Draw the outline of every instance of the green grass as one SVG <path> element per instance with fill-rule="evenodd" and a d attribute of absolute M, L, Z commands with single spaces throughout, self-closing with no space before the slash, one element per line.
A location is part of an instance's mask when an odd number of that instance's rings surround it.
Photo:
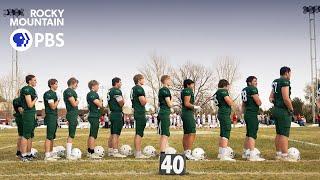
<path fill-rule="evenodd" d="M 302 160 L 297 163 L 281 162 L 273 160 L 274 156 L 274 145 L 273 141 L 274 137 L 275 129 L 271 128 L 260 129 L 256 146 L 267 160 L 266 162 L 248 162 L 241 159 L 243 141 L 245 134 L 245 128 L 240 128 L 232 129 L 230 145 L 236 153 L 237 163 L 217 161 L 217 142 L 219 134 L 219 129 L 206 129 L 198 130 L 197 138 L 194 147 L 202 147 L 206 152 L 209 161 L 187 161 L 187 170 L 188 174 L 184 176 L 161 176 L 157 174 L 159 165 L 158 158 L 154 158 L 146 161 L 140 160 L 136 160 L 132 157 L 120 160 L 107 157 L 100 161 L 91 161 L 85 158 L 86 152 L 86 142 L 88 134 L 88 129 L 78 129 L 74 142 L 74 146 L 79 148 L 83 151 L 83 156 L 82 160 L 75 162 L 70 162 L 63 160 L 52 163 L 47 163 L 43 161 L 44 155 L 43 141 L 45 140 L 45 129 L 37 129 L 34 141 L 34 146 L 40 153 L 40 157 L 35 162 L 23 163 L 19 161 L 15 158 L 16 129 L 12 129 L 0 130 L 0 179 L 16 179 L 22 177 L 28 179 L 103 179 L 132 179 L 136 178 L 141 179 L 178 179 L 182 178 L 187 179 L 203 178 L 208 179 L 216 178 L 221 179 L 291 179 L 295 178 L 312 179 L 318 179 L 320 176 L 320 128 L 315 127 L 313 128 L 292 128 L 290 146 L 300 149 Z M 156 134 L 156 130 L 147 129 L 143 141 L 143 146 L 152 145 L 158 149 L 159 136 Z M 169 142 L 171 146 L 182 152 L 181 140 L 182 138 L 182 130 L 172 130 Z M 125 129 L 121 136 L 121 144 L 129 144 L 133 148 L 133 143 L 134 129 Z M 106 148 L 106 140 L 109 135 L 109 130 L 104 129 L 100 129 L 97 141 L 97 145 L 102 145 Z M 65 142 L 67 134 L 67 129 L 58 129 L 56 144 L 65 146 Z"/>

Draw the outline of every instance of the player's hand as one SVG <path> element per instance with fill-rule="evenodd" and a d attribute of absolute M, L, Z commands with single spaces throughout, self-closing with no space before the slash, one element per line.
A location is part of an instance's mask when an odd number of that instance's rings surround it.
<path fill-rule="evenodd" d="M 201 110 L 201 107 L 199 106 L 194 106 L 194 110 L 198 110 L 196 111 Z"/>

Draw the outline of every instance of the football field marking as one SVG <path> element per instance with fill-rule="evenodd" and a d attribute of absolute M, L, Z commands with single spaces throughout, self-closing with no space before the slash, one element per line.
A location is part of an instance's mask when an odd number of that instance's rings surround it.
<path fill-rule="evenodd" d="M 7 174 L 0 174 L 0 177 L 24 177 L 22 176 L 29 177 L 47 176 L 52 177 L 61 177 L 66 176 L 70 177 L 75 176 L 115 176 L 134 175 L 138 176 L 145 175 L 159 175 L 160 178 L 160 176 L 157 172 L 153 172 L 149 171 L 150 172 L 143 172 L 130 171 L 126 172 L 97 172 L 71 173 L 67 173 L 63 172 L 57 173 L 34 173 L 26 174 L 28 173 Z M 302 175 L 307 176 L 314 175 L 320 175 L 320 172 L 244 172 L 224 172 L 220 171 L 216 172 L 193 171 L 192 171 L 187 171 L 187 172 L 186 176 L 191 175 L 257 175 L 261 176 L 266 175 Z"/>
<path fill-rule="evenodd" d="M 159 162 L 159 160 L 155 159 L 109 159 L 97 160 L 83 159 L 76 161 L 71 161 L 63 159 L 64 160 L 59 160 L 55 162 L 47 162 L 43 160 L 37 160 L 30 162 L 27 163 L 30 164 L 38 164 L 42 163 L 49 164 L 70 163 L 102 163 L 121 162 Z M 23 164 L 25 163 L 18 160 L 2 160 L 4 161 L 0 161 L 0 164 L 15 164 L 19 163 Z M 197 163 L 216 162 L 223 162 L 217 159 L 210 159 L 212 160 L 193 161 L 188 161 L 188 163 Z M 320 159 L 315 159 L 313 160 L 301 160 L 297 163 L 302 163 L 307 162 L 305 163 L 312 162 L 320 162 Z M 254 163 L 254 162 L 243 160 L 237 160 L 235 163 L 239 162 L 244 163 Z M 273 162 L 275 163 L 280 161 L 272 160 L 267 160 L 262 163 L 268 162 L 267 163 Z"/>

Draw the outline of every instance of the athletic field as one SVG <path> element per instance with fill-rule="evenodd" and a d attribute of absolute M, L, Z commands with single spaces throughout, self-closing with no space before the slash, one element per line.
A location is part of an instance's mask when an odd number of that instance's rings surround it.
<path fill-rule="evenodd" d="M 158 175 L 158 171 L 159 163 L 157 158 L 146 160 L 136 160 L 132 157 L 121 159 L 115 159 L 106 157 L 102 160 L 95 161 L 86 159 L 86 142 L 88 134 L 88 129 L 78 129 L 74 143 L 74 147 L 79 147 L 82 151 L 82 160 L 73 162 L 63 160 L 47 163 L 43 161 L 44 155 L 43 141 L 45 140 L 45 129 L 36 129 L 36 135 L 34 141 L 34 146 L 40 153 L 40 157 L 35 161 L 27 163 L 22 163 L 15 157 L 16 145 L 16 129 L 10 129 L 0 130 L 0 179 L 41 179 L 45 178 L 60 179 L 148 179 L 164 179 L 168 178 L 177 179 L 181 178 L 188 179 L 202 178 L 237 179 L 247 179 L 251 178 L 268 179 L 297 179 L 301 178 L 306 179 L 320 179 L 320 128 L 316 127 L 309 127 L 305 128 L 291 128 L 290 147 L 295 147 L 300 150 L 302 160 L 296 163 L 274 161 L 274 147 L 273 140 L 276 129 L 270 128 L 261 128 L 258 135 L 258 140 L 256 146 L 267 160 L 266 162 L 248 162 L 241 159 L 243 141 L 245 134 L 245 128 L 238 128 L 232 129 L 230 145 L 236 153 L 237 162 L 221 162 L 216 159 L 217 153 L 217 141 L 219 134 L 219 129 L 198 129 L 197 133 L 197 137 L 194 148 L 199 147 L 203 148 L 207 154 L 208 160 L 204 161 L 187 161 L 187 175 L 183 176 L 162 176 Z M 156 133 L 156 129 L 147 129 L 143 141 L 143 147 L 150 144 L 158 149 L 158 145 L 159 137 Z M 182 135 L 182 130 L 171 130 L 170 145 L 178 150 L 178 152 L 182 152 L 182 147 L 181 143 Z M 133 144 L 134 129 L 124 129 L 120 139 L 121 144 L 129 144 L 132 148 Z M 103 145 L 106 151 L 106 139 L 109 135 L 109 129 L 100 129 L 97 141 L 97 145 Z M 65 141 L 67 134 L 67 129 L 58 129 L 56 144 L 65 146 Z"/>

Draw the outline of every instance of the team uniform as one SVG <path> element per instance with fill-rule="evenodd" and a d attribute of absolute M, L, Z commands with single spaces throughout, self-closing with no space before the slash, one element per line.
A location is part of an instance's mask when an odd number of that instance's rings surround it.
<path fill-rule="evenodd" d="M 145 96 L 145 92 L 143 88 L 139 85 L 137 85 L 132 88 L 131 93 L 132 108 L 134 109 L 134 118 L 136 122 L 135 124 L 136 128 L 136 135 L 138 135 L 141 137 L 145 136 L 144 135 L 144 130 L 146 125 L 146 121 L 145 106 L 141 105 L 139 98 L 141 96 Z"/>
<path fill-rule="evenodd" d="M 15 121 L 17 126 L 18 136 L 22 137 L 23 135 L 23 126 L 22 115 L 19 111 L 19 110 L 17 109 L 22 108 L 21 99 L 20 97 L 13 99 L 13 105 L 15 113 L 14 112 Z"/>
<path fill-rule="evenodd" d="M 292 116 L 289 111 L 285 104 L 282 96 L 281 89 L 284 87 L 289 87 L 289 98 L 291 94 L 291 90 L 290 81 L 284 78 L 280 78 L 273 81 L 272 85 L 274 96 L 274 108 L 272 114 L 275 120 L 276 132 L 278 135 L 282 135 L 288 137 L 289 137 L 291 124 Z"/>
<path fill-rule="evenodd" d="M 224 98 L 229 95 L 228 91 L 225 89 L 218 89 L 216 93 L 214 94 L 213 99 L 214 103 L 219 107 L 218 112 L 218 119 L 220 123 L 220 137 L 223 137 L 228 139 L 230 138 L 231 124 L 230 113 L 231 115 L 231 107 L 225 102 Z"/>
<path fill-rule="evenodd" d="M 256 87 L 252 86 L 247 86 L 247 87 L 243 89 L 241 94 L 242 96 L 242 100 L 245 105 L 244 120 L 245 118 L 246 128 L 246 136 L 249 137 L 256 139 L 257 137 L 257 133 L 259 125 L 258 116 L 259 107 L 255 102 L 252 96 L 258 94 L 258 90 Z"/>
<path fill-rule="evenodd" d="M 71 104 L 69 100 L 70 97 L 74 97 L 74 98 L 76 101 L 78 97 L 76 92 L 72 89 L 71 88 L 67 88 L 63 93 L 64 100 L 66 107 L 67 111 L 66 118 L 69 124 L 68 128 L 69 132 L 69 137 L 73 138 L 75 137 L 76 127 L 78 123 L 77 119 L 78 117 L 78 106 L 74 107 Z"/>
<path fill-rule="evenodd" d="M 25 96 L 30 95 L 32 101 L 37 98 L 37 94 L 34 88 L 28 85 L 22 88 L 20 92 L 21 104 L 24 111 L 22 114 L 22 125 L 23 129 L 22 131 L 22 135 L 25 139 L 29 139 L 34 137 L 34 132 L 36 125 L 37 127 L 36 114 L 36 109 L 34 105 L 32 108 L 29 108 L 26 101 Z"/>
<path fill-rule="evenodd" d="M 99 96 L 97 92 L 93 91 L 90 91 L 87 95 L 86 99 L 88 104 L 89 112 L 88 120 L 90 124 L 90 132 L 89 136 L 94 138 L 95 139 L 97 138 L 99 127 L 99 119 L 101 115 L 100 110 L 100 109 L 94 102 L 97 98 L 99 101 Z"/>
<path fill-rule="evenodd" d="M 190 103 L 193 104 L 194 104 L 194 94 L 191 88 L 184 88 L 181 93 L 182 107 L 182 117 L 183 124 L 184 134 L 187 134 L 196 133 L 196 125 L 194 116 L 193 109 L 191 109 L 185 106 L 184 101 L 184 97 L 186 96 L 190 96 Z"/>
<path fill-rule="evenodd" d="M 122 100 L 122 93 L 120 89 L 116 88 L 111 88 L 108 93 L 108 104 L 111 112 L 110 114 L 111 128 L 110 126 L 111 132 L 111 134 L 115 134 L 120 136 L 122 129 L 124 125 L 123 115 L 122 112 L 122 108 L 119 104 L 117 100 L 117 99 L 121 98 Z"/>
<path fill-rule="evenodd" d="M 45 93 L 43 96 L 45 108 L 45 113 L 44 124 L 47 125 L 47 137 L 45 137 L 49 140 L 54 140 L 56 137 L 57 126 L 58 126 L 57 122 L 58 116 L 58 112 L 57 108 L 53 110 L 53 109 L 50 108 L 49 104 L 51 103 L 55 103 L 59 100 L 58 99 L 56 92 L 52 90 L 50 90 L 46 92 Z"/>
<path fill-rule="evenodd" d="M 170 91 L 167 87 L 163 87 L 159 90 L 158 97 L 160 108 L 158 116 L 158 132 L 160 135 L 164 135 L 168 137 L 170 136 L 170 130 L 169 132 L 170 122 L 170 116 L 171 112 L 170 108 L 167 104 L 166 100 L 165 100 L 168 96 L 171 100 L 172 97 Z"/>

